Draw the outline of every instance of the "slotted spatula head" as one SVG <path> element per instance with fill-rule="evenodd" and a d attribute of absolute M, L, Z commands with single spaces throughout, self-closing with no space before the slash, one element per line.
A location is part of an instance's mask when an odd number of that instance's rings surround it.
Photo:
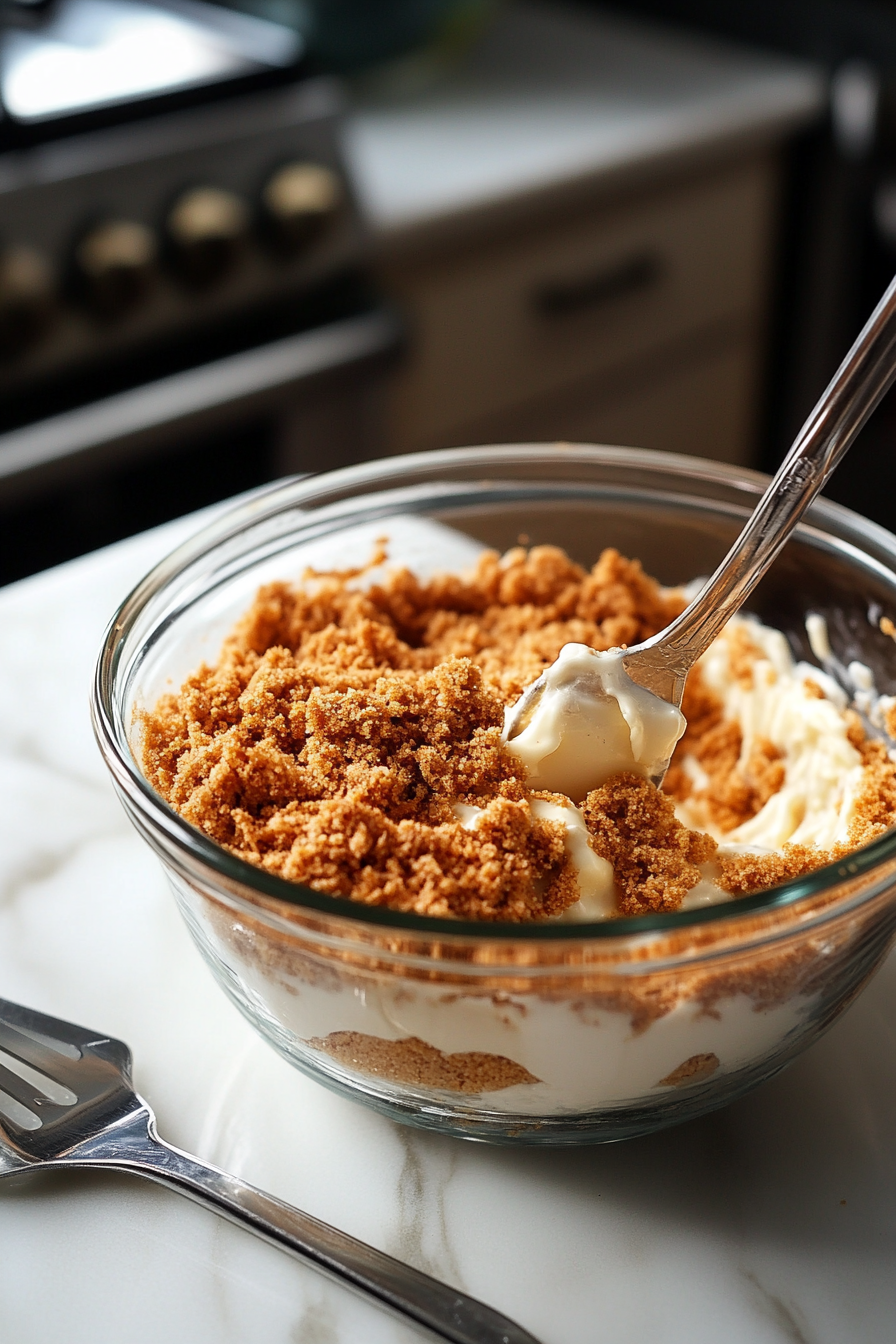
<path fill-rule="evenodd" d="M 79 1145 L 134 1112 L 147 1108 L 131 1087 L 131 1052 L 125 1043 L 0 999 L 0 1176 L 23 1170 L 23 1166 L 61 1159 Z"/>

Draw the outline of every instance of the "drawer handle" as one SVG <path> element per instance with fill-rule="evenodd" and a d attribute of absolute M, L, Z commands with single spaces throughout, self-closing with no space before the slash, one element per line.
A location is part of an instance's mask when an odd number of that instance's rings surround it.
<path fill-rule="evenodd" d="M 588 273 L 575 279 L 547 282 L 539 286 L 532 295 L 532 305 L 538 317 L 551 320 L 599 308 L 615 300 L 655 287 L 663 276 L 665 269 L 662 259 L 654 253 L 639 253 L 614 264 Z"/>

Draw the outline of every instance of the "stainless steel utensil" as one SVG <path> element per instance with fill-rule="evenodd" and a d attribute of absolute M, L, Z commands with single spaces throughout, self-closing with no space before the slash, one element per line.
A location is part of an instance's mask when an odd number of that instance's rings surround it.
<path fill-rule="evenodd" d="M 34 1169 L 93 1168 L 127 1171 L 164 1184 L 303 1259 L 345 1285 L 369 1295 L 381 1304 L 452 1344 L 539 1344 L 531 1334 L 489 1307 L 164 1142 L 158 1137 L 153 1111 L 131 1086 L 131 1050 L 122 1042 L 0 999 L 0 1178 Z"/>
<path fill-rule="evenodd" d="M 896 282 L 894 278 L 801 430 L 780 467 L 733 546 L 699 594 L 676 620 L 655 636 L 622 652 L 622 664 L 632 680 L 680 709 L 687 674 L 763 577 L 815 495 L 820 491 L 896 377 Z M 518 735 L 545 689 L 545 673 L 530 686 L 514 707 L 505 731 L 509 740 Z M 594 674 L 588 677 L 588 693 L 595 699 L 607 698 L 596 661 Z M 669 764 L 668 760 L 650 774 L 657 787 L 661 784 Z"/>
<path fill-rule="evenodd" d="M 737 540 L 698 596 L 672 624 L 655 636 L 627 650 L 622 661 L 631 678 L 664 699 L 680 706 L 687 674 L 762 578 L 814 497 L 821 490 L 896 377 L 896 282 L 894 278 L 797 436 L 788 453 Z"/>

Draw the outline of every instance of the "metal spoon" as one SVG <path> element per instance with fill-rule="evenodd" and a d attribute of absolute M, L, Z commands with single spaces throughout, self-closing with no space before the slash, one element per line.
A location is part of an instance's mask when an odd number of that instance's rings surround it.
<path fill-rule="evenodd" d="M 763 577 L 813 498 L 818 494 L 896 377 L 896 282 L 894 278 L 798 435 L 788 453 L 737 540 L 698 596 L 671 625 L 642 643 L 622 651 L 622 664 L 630 679 L 680 709 L 687 674 Z M 544 677 L 537 679 L 515 707 L 505 735 L 513 739 L 543 692 Z M 669 761 L 650 775 L 659 786 Z M 604 694 L 596 672 L 592 695 Z"/>

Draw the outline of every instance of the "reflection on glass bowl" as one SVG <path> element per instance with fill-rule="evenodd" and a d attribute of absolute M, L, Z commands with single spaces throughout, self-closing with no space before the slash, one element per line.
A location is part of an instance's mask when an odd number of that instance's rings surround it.
<path fill-rule="evenodd" d="M 676 584 L 710 571 L 728 548 L 765 484 L 759 475 L 696 459 L 599 446 L 527 446 L 455 450 L 384 461 L 262 490 L 160 564 L 127 599 L 112 622 L 98 662 L 93 701 L 95 730 L 121 800 L 136 827 L 160 857 L 189 929 L 222 988 L 273 1046 L 303 1072 L 400 1120 L 482 1140 L 540 1144 L 608 1141 L 646 1132 L 720 1107 L 777 1071 L 825 1030 L 867 981 L 889 948 L 896 908 L 896 833 L 888 833 L 845 860 L 775 889 L 720 906 L 599 924 L 476 925 L 367 907 L 295 886 L 239 860 L 176 815 L 146 783 L 133 756 L 135 712 L 211 657 L 262 581 L 299 578 L 306 564 L 330 553 L 353 563 L 352 539 L 388 532 L 388 520 L 400 518 L 390 559 L 420 566 L 418 518 L 433 520 L 502 551 L 525 534 L 532 544 L 555 543 L 589 566 L 606 545 L 636 557 L 663 583 Z M 869 610 L 896 610 L 896 538 L 844 509 L 818 502 L 750 601 L 751 610 L 786 633 L 799 656 L 812 660 L 803 618 L 809 609 L 826 617 L 834 652 L 845 665 L 857 659 L 870 666 L 882 691 L 893 692 L 892 643 L 869 618 Z"/>

